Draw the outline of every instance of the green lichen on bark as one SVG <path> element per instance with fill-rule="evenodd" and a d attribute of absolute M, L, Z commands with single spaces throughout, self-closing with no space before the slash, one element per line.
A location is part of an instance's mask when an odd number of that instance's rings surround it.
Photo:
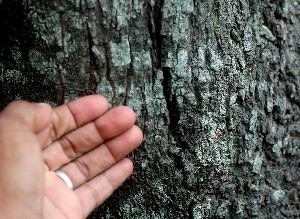
<path fill-rule="evenodd" d="M 287 211 L 276 211 L 274 206 L 282 206 L 281 199 L 286 192 L 280 189 L 284 179 L 280 178 L 283 174 L 287 165 L 284 150 L 290 147 L 288 136 L 283 130 L 281 124 L 288 107 L 285 91 L 280 89 L 283 83 L 290 83 L 279 78 L 279 74 L 284 75 L 285 71 L 277 72 L 284 62 L 285 52 L 278 42 L 287 43 L 278 36 L 284 32 L 289 23 L 284 13 L 281 18 L 275 18 L 274 14 L 286 11 L 287 5 L 293 6 L 293 2 L 278 2 L 274 4 L 260 2 L 210 1 L 204 3 L 187 1 L 166 1 L 161 4 L 157 1 L 150 4 L 151 17 L 159 20 L 150 20 L 152 33 L 152 47 L 157 50 L 160 61 L 156 64 L 155 55 L 152 62 L 154 66 L 162 69 L 161 83 L 156 86 L 163 91 L 166 103 L 155 96 L 152 89 L 148 89 L 148 84 L 152 85 L 153 81 L 147 79 L 146 88 L 146 106 L 148 120 L 153 119 L 158 122 L 161 118 L 151 116 L 155 111 L 151 104 L 155 101 L 162 105 L 157 108 L 167 116 L 167 123 L 158 123 L 164 126 L 168 125 L 168 140 L 162 134 L 167 130 L 161 130 L 159 134 L 149 126 L 145 127 L 147 132 L 145 146 L 149 154 L 140 153 L 142 172 L 136 175 L 143 178 L 143 171 L 147 173 L 150 188 L 147 192 L 138 186 L 136 190 L 140 194 L 129 199 L 128 206 L 135 208 L 134 212 L 120 213 L 125 218 L 163 218 L 174 217 L 183 218 L 189 216 L 196 218 L 211 218 L 252 217 L 272 215 L 287 217 Z M 148 192 L 160 204 L 158 209 L 144 212 L 134 207 L 137 202 L 147 206 Z M 173 176 L 165 175 L 165 180 L 151 171 L 151 163 L 161 164 L 161 170 L 165 173 L 174 170 Z M 258 201 L 260 192 L 271 205 L 263 206 Z M 168 145 L 168 149 L 147 149 L 158 142 L 162 145 Z M 131 104 L 141 111 L 142 101 L 138 98 Z M 184 191 L 169 191 L 174 186 L 183 185 Z M 278 171 L 274 171 L 273 165 L 281 166 Z M 216 140 L 217 131 L 221 131 L 222 135 Z M 196 195 L 199 191 L 203 191 L 201 198 Z M 193 209 L 191 213 L 183 211 L 188 208 Z M 264 21 L 265 13 L 271 17 Z M 291 204 L 288 208 L 292 209 L 297 206 Z M 158 158 L 150 153 L 159 153 Z M 273 182 L 266 184 L 265 180 Z M 207 199 L 211 204 L 207 206 Z M 292 210 L 290 214 L 297 213 Z"/>

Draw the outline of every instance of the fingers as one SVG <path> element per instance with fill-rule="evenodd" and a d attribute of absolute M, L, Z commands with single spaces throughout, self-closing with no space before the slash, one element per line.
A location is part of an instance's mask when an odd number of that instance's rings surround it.
<path fill-rule="evenodd" d="M 112 166 L 141 144 L 143 137 L 141 130 L 137 126 L 133 126 L 133 127 L 124 133 L 119 136 L 114 138 L 91 151 L 87 153 L 61 168 L 61 170 L 69 176 L 75 188 L 88 181 L 100 174 Z"/>
<path fill-rule="evenodd" d="M 91 96 L 86 96 L 75 100 L 63 105 L 53 109 L 53 119 L 52 123 L 53 127 L 53 140 L 57 139 L 63 135 L 71 131 L 80 127 L 85 124 L 94 120 L 104 114 L 108 109 L 108 103 L 107 99 L 102 96 L 98 95 L 89 95 Z"/>
<path fill-rule="evenodd" d="M 112 194 L 131 174 L 133 170 L 133 166 L 130 160 L 125 158 L 113 166 L 105 172 L 86 183 L 77 189 L 75 191 L 81 203 L 81 206 L 83 210 L 84 217 L 87 217 L 90 213 L 93 210 L 105 201 L 108 197 L 112 195 Z"/>
<path fill-rule="evenodd" d="M 11 127 L 15 124 L 17 127 L 26 126 L 31 131 L 37 135 L 39 142 L 44 147 L 58 138 L 67 133 L 82 126 L 83 125 L 94 120 L 104 114 L 108 109 L 108 102 L 105 97 L 98 95 L 89 95 L 70 102 L 66 104 L 53 109 L 47 104 L 41 104 L 31 103 L 24 101 L 15 101 L 8 105 L 1 114 L 1 118 L 9 123 L 12 122 Z"/>
<path fill-rule="evenodd" d="M 135 122 L 135 115 L 133 111 L 127 107 L 122 106 L 113 108 L 96 120 L 83 126 L 78 129 L 71 132 L 52 144 L 51 146 L 46 148 L 43 152 L 43 157 L 45 162 L 50 170 L 55 170 L 66 164 L 85 153 L 102 144 L 103 142 L 121 134 L 132 127 Z"/>

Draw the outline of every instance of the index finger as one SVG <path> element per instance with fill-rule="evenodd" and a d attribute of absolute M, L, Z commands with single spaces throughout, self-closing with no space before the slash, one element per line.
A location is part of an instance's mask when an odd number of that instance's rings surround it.
<path fill-rule="evenodd" d="M 75 100 L 63 105 L 53 109 L 53 114 L 51 131 L 51 135 L 52 141 L 54 141 L 59 138 L 63 135 L 82 126 L 87 123 L 92 121 L 104 114 L 108 110 L 109 106 L 108 100 L 104 97 L 100 95 L 90 95 Z"/>

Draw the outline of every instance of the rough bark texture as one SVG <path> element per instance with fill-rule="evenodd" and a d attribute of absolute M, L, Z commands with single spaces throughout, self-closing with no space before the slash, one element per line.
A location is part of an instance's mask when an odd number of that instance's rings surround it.
<path fill-rule="evenodd" d="M 14 99 L 23 98 L 34 101 L 45 101 L 53 105 L 61 104 L 80 96 L 92 93 L 100 93 L 109 98 L 113 106 L 123 104 L 133 107 L 137 114 L 139 124 L 145 132 L 144 145 L 130 155 L 135 164 L 135 173 L 116 194 L 92 214 L 92 218 L 300 218 L 300 73 L 300 0 L 99 0 L 47 0 L 33 1 L 1 0 L 0 4 L 1 22 L 0 59 L 1 108 Z"/>

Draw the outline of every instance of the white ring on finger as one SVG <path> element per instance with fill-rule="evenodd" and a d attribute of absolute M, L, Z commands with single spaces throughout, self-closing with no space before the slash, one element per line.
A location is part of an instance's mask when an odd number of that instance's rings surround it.
<path fill-rule="evenodd" d="M 73 188 L 73 184 L 71 180 L 68 175 L 63 172 L 64 171 L 58 170 L 54 172 L 56 173 L 56 175 L 60 177 L 66 184 L 68 187 L 68 189 L 69 187 L 72 191 L 74 187 Z"/>

